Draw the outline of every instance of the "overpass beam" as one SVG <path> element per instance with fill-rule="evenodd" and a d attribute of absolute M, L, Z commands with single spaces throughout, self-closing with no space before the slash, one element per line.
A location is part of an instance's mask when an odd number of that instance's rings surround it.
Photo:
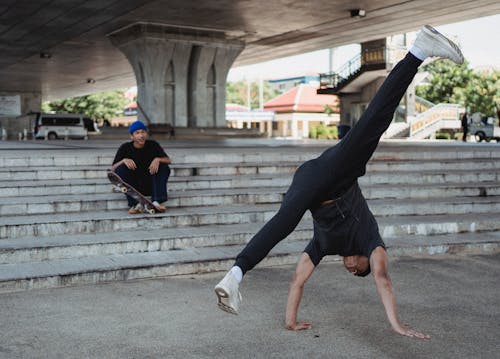
<path fill-rule="evenodd" d="M 240 40 L 228 37 L 223 32 L 213 32 L 189 29 L 182 29 L 156 24 L 136 24 L 108 35 L 113 43 L 124 53 L 134 70 L 138 89 L 138 100 L 147 117 L 140 113 L 139 118 L 154 124 L 170 124 L 176 127 L 226 127 L 225 116 L 226 77 L 231 66 L 244 47 L 244 43 Z"/>

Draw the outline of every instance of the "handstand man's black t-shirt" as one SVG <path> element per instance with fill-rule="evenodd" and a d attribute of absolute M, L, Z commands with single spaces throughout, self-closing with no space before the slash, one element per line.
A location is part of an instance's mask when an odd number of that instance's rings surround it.
<path fill-rule="evenodd" d="M 341 256 L 362 255 L 370 258 L 371 253 L 376 247 L 381 246 L 385 249 L 385 245 L 379 233 L 379 229 L 377 223 L 366 202 L 356 181 L 341 197 L 336 199 L 333 203 L 320 207 L 311 210 L 314 222 L 314 236 L 305 249 L 315 266 L 317 266 L 321 260 L 326 255 L 330 255 L 337 254 Z"/>

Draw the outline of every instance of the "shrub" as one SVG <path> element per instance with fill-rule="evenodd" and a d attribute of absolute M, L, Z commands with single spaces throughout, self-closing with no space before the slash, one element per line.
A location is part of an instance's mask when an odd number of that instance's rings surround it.
<path fill-rule="evenodd" d="M 451 139 L 451 135 L 448 133 L 437 132 L 435 136 L 436 139 L 440 139 L 449 140 Z"/>
<path fill-rule="evenodd" d="M 313 126 L 309 128 L 309 138 L 316 139 L 317 137 L 317 131 L 316 126 Z"/>
<path fill-rule="evenodd" d="M 309 138 L 318 139 L 338 139 L 338 128 L 335 126 L 325 126 L 321 124 L 317 126 L 311 126 L 309 129 Z"/>

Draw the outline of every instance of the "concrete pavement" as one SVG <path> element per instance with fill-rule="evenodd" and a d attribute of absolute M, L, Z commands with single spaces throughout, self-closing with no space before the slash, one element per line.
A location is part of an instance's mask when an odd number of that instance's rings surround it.
<path fill-rule="evenodd" d="M 442 358 L 469 358 L 498 359 L 500 328 L 500 253 L 488 255 L 413 257 L 391 258 L 390 265 L 401 320 L 418 330 L 428 333 L 433 338 L 424 341 L 398 336 L 390 330 L 371 278 L 354 278 L 337 262 L 322 263 L 307 283 L 299 317 L 313 321 L 313 329 L 303 332 L 289 332 L 282 327 L 289 280 L 294 266 L 258 268 L 248 273 L 241 288 L 244 297 L 240 316 L 233 316 L 217 309 L 213 287 L 224 273 L 217 273 L 64 288 L 0 294 L 0 358 Z"/>

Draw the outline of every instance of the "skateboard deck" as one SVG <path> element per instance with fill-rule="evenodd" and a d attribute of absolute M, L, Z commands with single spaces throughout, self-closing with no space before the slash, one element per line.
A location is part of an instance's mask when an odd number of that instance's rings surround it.
<path fill-rule="evenodd" d="M 107 176 L 111 183 L 115 186 L 113 190 L 119 192 L 126 194 L 130 196 L 140 203 L 143 207 L 145 212 L 150 214 L 154 214 L 158 212 L 164 212 L 164 211 L 155 206 L 150 199 L 145 196 L 129 184 L 122 180 L 120 176 L 115 173 L 111 171 L 108 171 Z"/>

